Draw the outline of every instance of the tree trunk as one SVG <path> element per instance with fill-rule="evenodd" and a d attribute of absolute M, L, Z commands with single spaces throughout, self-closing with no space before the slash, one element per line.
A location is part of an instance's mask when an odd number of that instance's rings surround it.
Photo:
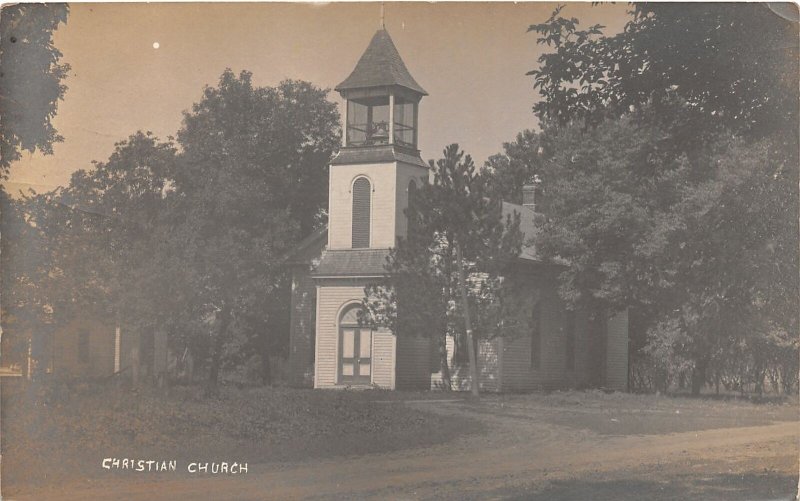
<path fill-rule="evenodd" d="M 445 391 L 452 391 L 452 385 L 447 353 L 446 337 L 446 333 L 445 333 L 439 337 L 438 342 L 439 346 L 440 366 L 442 377 L 442 382 Z"/>
<path fill-rule="evenodd" d="M 214 350 L 212 356 L 212 361 L 209 373 L 208 386 L 210 391 L 215 391 L 218 384 L 219 373 L 221 364 L 221 358 L 225 337 L 230 321 L 230 308 L 226 303 L 219 312 L 219 324 L 214 346 Z"/>
<path fill-rule="evenodd" d="M 707 363 L 704 361 L 698 361 L 692 371 L 691 382 L 691 396 L 699 396 L 701 390 L 705 383 L 706 379 L 705 375 L 706 371 L 706 367 Z"/>
<path fill-rule="evenodd" d="M 471 392 L 474 396 L 479 396 L 479 384 L 476 352 L 474 343 L 471 323 L 466 280 L 466 274 L 464 269 L 461 243 L 457 241 L 456 247 L 459 281 L 459 286 L 462 304 L 465 326 L 467 346 L 470 366 Z"/>
<path fill-rule="evenodd" d="M 755 371 L 755 392 L 758 396 L 762 396 L 763 392 L 763 383 L 765 375 L 763 370 L 758 367 Z"/>

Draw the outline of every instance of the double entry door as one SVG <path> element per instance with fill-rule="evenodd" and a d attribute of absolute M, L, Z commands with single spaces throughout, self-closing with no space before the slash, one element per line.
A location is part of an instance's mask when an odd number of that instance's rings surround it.
<path fill-rule="evenodd" d="M 369 384 L 371 380 L 371 361 L 372 333 L 370 329 L 352 325 L 340 325 L 340 347 L 339 366 L 340 382 L 346 384 Z"/>

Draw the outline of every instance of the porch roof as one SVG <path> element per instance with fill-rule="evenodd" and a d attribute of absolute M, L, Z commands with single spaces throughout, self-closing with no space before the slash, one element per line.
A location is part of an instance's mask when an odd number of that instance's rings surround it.
<path fill-rule="evenodd" d="M 313 275 L 317 277 L 339 276 L 358 277 L 374 277 L 386 275 L 385 265 L 389 254 L 389 249 L 347 249 L 343 250 L 329 250 L 325 251 Z"/>

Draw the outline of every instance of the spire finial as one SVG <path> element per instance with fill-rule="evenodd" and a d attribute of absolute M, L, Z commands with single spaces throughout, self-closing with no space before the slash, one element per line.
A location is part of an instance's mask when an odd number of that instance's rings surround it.
<path fill-rule="evenodd" d="M 380 29 L 385 29 L 385 3 L 383 0 L 381 3 L 380 25 Z"/>

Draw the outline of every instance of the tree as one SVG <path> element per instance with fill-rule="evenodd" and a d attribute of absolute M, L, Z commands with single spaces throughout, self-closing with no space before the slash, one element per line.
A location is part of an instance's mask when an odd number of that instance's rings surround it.
<path fill-rule="evenodd" d="M 52 143 L 62 140 L 50 121 L 56 114 L 58 101 L 63 98 L 67 86 L 62 83 L 70 69 L 68 64 L 60 63 L 61 54 L 52 43 L 52 32 L 67 19 L 69 7 L 65 4 L 19 4 L 3 6 L 0 16 L 0 180 L 7 177 L 11 163 L 19 159 L 21 150 L 33 151 L 38 149 L 46 154 L 52 153 Z M 37 285 L 45 268 L 45 254 L 40 250 L 41 233 L 27 222 L 25 203 L 10 199 L 0 185 L 0 207 L 2 211 L 2 262 L 3 266 L 2 303 L 7 345 L 9 340 L 16 342 L 17 348 L 27 344 L 21 332 L 33 332 L 43 316 L 47 316 L 47 309 L 37 292 L 41 290 Z M 13 319 L 14 326 L 9 330 L 9 319 Z"/>
<path fill-rule="evenodd" d="M 538 242 L 540 252 L 567 265 L 560 292 L 569 300 L 585 298 L 614 306 L 637 306 L 645 321 L 637 341 L 658 364 L 674 371 L 691 370 L 694 394 L 707 379 L 709 367 L 718 373 L 731 370 L 734 361 L 758 385 L 764 376 L 764 353 L 796 350 L 796 336 L 782 333 L 797 332 L 797 172 L 798 32 L 796 20 L 784 18 L 767 5 L 701 5 L 635 4 L 624 32 L 605 36 L 600 25 L 581 30 L 577 19 L 562 18 L 558 8 L 548 21 L 530 27 L 551 50 L 540 56 L 538 68 L 530 72 L 543 99 L 533 107 L 544 127 L 538 138 L 541 160 L 527 165 L 543 178 L 548 220 Z M 501 173 L 497 185 L 509 189 L 522 174 L 509 162 L 515 157 L 509 154 L 492 161 Z M 742 32 L 757 32 L 755 39 L 743 43 Z"/>
<path fill-rule="evenodd" d="M 93 169 L 75 171 L 68 186 L 40 195 L 29 195 L 13 203 L 20 213 L 25 235 L 33 235 L 8 244 L 26 254 L 38 252 L 35 266 L 26 266 L 17 258 L 5 268 L 16 277 L 14 284 L 4 285 L 4 292 L 15 292 L 24 283 L 30 291 L 24 303 L 39 310 L 37 331 L 44 332 L 46 323 L 64 323 L 76 316 L 89 314 L 123 326 L 137 336 L 153 332 L 163 324 L 160 320 L 174 318 L 181 309 L 174 304 L 181 286 L 176 274 L 182 268 L 169 257 L 174 255 L 164 246 L 168 239 L 168 175 L 174 168 L 176 151 L 171 142 L 162 143 L 150 135 L 139 132 L 116 144 L 115 151 L 106 162 L 96 162 Z"/>
<path fill-rule="evenodd" d="M 38 303 L 59 320 L 84 309 L 117 321 L 136 336 L 166 336 L 174 349 L 190 349 L 195 360 L 208 362 L 210 388 L 214 387 L 226 363 L 240 363 L 256 354 L 261 358 L 265 383 L 269 381 L 269 355 L 281 345 L 281 335 L 287 333 L 286 276 L 279 259 L 302 235 L 303 230 L 324 223 L 326 165 L 338 143 L 338 113 L 325 92 L 307 83 L 287 81 L 274 88 L 254 88 L 246 71 L 238 77 L 226 70 L 217 88 L 207 88 L 201 101 L 186 116 L 178 137 L 181 153 L 171 139 L 165 143 L 141 131 L 118 143 L 110 159 L 74 173 L 68 186 L 40 195 L 32 195 L 20 201 L 20 216 L 10 214 L 24 232 L 41 241 L 42 259 L 2 285 L 15 284 L 18 298 L 4 303 L 4 307 L 22 303 L 31 288 L 38 296 Z"/>
<path fill-rule="evenodd" d="M 540 175 L 543 168 L 542 163 L 545 158 L 542 140 L 543 136 L 531 130 L 526 130 L 519 133 L 514 141 L 503 143 L 504 152 L 489 157 L 482 169 L 484 174 L 488 180 L 495 195 L 505 201 L 522 205 L 522 186 L 533 181 Z M 536 200 L 538 205 L 541 200 Z"/>
<path fill-rule="evenodd" d="M 33 349 L 33 357 L 37 358 L 41 351 L 41 340 L 32 334 L 39 331 L 49 315 L 47 304 L 43 299 L 40 288 L 47 277 L 47 255 L 44 249 L 42 236 L 39 231 L 28 223 L 29 215 L 24 201 L 13 199 L 0 189 L 2 237 L 0 241 L 0 269 L 4 270 L 0 276 L 2 291 L 0 295 L 0 314 L 3 320 L 2 350 L 3 366 L 17 364 L 21 367 L 25 364 L 29 347 Z M 35 373 L 34 367 L 30 372 Z"/>
<path fill-rule="evenodd" d="M 264 301 L 285 293 L 279 258 L 288 251 L 304 232 L 320 222 L 321 208 L 326 206 L 327 192 L 324 188 L 327 165 L 338 144 L 338 114 L 333 103 L 327 100 L 327 92 L 304 82 L 287 81 L 274 88 L 252 86 L 250 72 L 242 72 L 238 77 L 226 69 L 216 88 L 206 88 L 202 99 L 187 113 L 177 139 L 183 149 L 179 165 L 174 174 L 177 218 L 172 235 L 188 266 L 194 270 L 195 282 L 190 285 L 195 294 L 190 309 L 195 317 L 213 326 L 207 342 L 210 361 L 209 382 L 211 387 L 216 385 L 227 347 L 246 346 L 254 325 L 266 326 Z M 262 353 L 262 362 L 268 363 L 268 353 Z"/>
<path fill-rule="evenodd" d="M 61 53 L 53 44 L 52 35 L 59 25 L 67 22 L 68 8 L 66 4 L 21 4 L 3 6 L 0 20 L 0 117 L 0 175 L 5 178 L 11 163 L 19 158 L 21 150 L 33 151 L 37 149 L 46 154 L 52 153 L 52 143 L 62 140 L 51 122 L 56 113 L 59 100 L 63 99 L 67 87 L 62 83 L 70 69 L 68 64 L 60 63 Z"/>
<path fill-rule="evenodd" d="M 796 340 L 797 310 L 793 305 L 799 294 L 797 254 L 797 169 L 784 157 L 786 148 L 771 138 L 749 143 L 731 136 L 706 145 L 705 152 L 694 159 L 660 154 L 660 145 L 668 132 L 653 124 L 645 125 L 630 117 L 606 120 L 589 129 L 579 124 L 549 127 L 537 135 L 525 134 L 487 167 L 496 187 L 520 193 L 522 180 L 534 173 L 543 180 L 546 211 L 535 243 L 542 256 L 565 266 L 560 276 L 560 294 L 566 301 L 598 310 L 633 307 L 643 321 L 632 332 L 632 345 L 645 349 L 661 374 L 674 375 L 689 371 L 694 374 L 694 392 L 698 392 L 710 369 L 722 373 L 732 369 L 725 360 L 733 348 L 746 346 L 747 370 L 763 373 L 773 367 L 795 380 L 787 353 L 796 353 Z M 772 353 L 769 361 L 758 358 L 763 353 Z"/>
<path fill-rule="evenodd" d="M 455 143 L 443 150 L 444 158 L 430 164 L 435 173 L 433 184 L 424 179 L 406 213 L 409 220 L 408 238 L 399 240 L 397 247 L 391 251 L 387 267 L 386 283 L 368 286 L 364 303 L 371 323 L 390 327 L 398 335 L 420 333 L 439 340 L 440 362 L 447 386 L 449 375 L 444 341 L 447 334 L 463 340 L 468 354 L 472 393 L 479 394 L 476 342 L 479 338 L 487 339 L 500 335 L 508 335 L 522 328 L 516 322 L 528 317 L 515 315 L 513 296 L 502 276 L 505 266 L 520 253 L 522 243 L 519 214 L 503 218 L 500 200 L 492 197 L 486 178 L 477 172 L 470 156 L 463 153 Z"/>
<path fill-rule="evenodd" d="M 635 3 L 629 13 L 632 17 L 621 34 L 602 35 L 602 26 L 596 25 L 581 31 L 578 19 L 560 17 L 560 6 L 545 23 L 531 25 L 529 30 L 539 34 L 538 42 L 554 49 L 539 56 L 539 68 L 529 71 L 543 99 L 533 107 L 539 118 L 565 123 L 571 120 L 584 120 L 593 124 L 647 107 L 651 110 L 639 116 L 669 129 L 671 138 L 684 147 L 692 143 L 701 144 L 722 129 L 749 136 L 763 137 L 778 131 L 795 130 L 798 119 L 798 20 L 796 6 L 787 18 L 766 4 L 697 4 Z"/>
<path fill-rule="evenodd" d="M 186 285 L 186 269 L 179 261 L 170 238 L 175 194 L 171 189 L 177 156 L 177 150 L 171 140 L 163 143 L 149 133 L 137 132 L 126 140 L 117 143 L 115 150 L 106 162 L 96 162 L 92 171 L 87 174 L 87 183 L 78 186 L 77 175 L 70 186 L 74 189 L 82 188 L 88 191 L 77 200 L 97 200 L 91 211 L 105 216 L 97 219 L 90 235 L 95 266 L 104 262 L 103 295 L 107 316 L 139 339 L 150 339 L 144 344 L 153 346 L 157 337 L 167 338 L 167 327 L 181 317 L 182 299 L 190 290 Z M 139 359 L 134 361 L 134 380 L 139 378 Z M 154 371 L 151 376 L 164 377 Z"/>
<path fill-rule="evenodd" d="M 800 268 L 798 264 L 797 243 L 800 239 L 797 217 L 799 207 L 797 197 L 798 176 L 796 159 L 787 161 L 781 147 L 769 139 L 747 144 L 740 140 L 722 145 L 710 160 L 716 167 L 715 177 L 688 189 L 677 214 L 685 223 L 675 236 L 684 259 L 675 260 L 676 282 L 681 285 L 671 311 L 664 311 L 662 318 L 678 320 L 688 342 L 672 345 L 677 356 L 687 356 L 693 363 L 693 393 L 707 382 L 709 368 L 717 373 L 728 373 L 728 357 L 745 358 L 744 371 L 740 376 L 761 391 L 766 374 L 770 370 L 782 372 L 784 381 L 795 381 L 799 340 L 797 302 L 800 295 Z M 650 340 L 658 344 L 657 330 Z"/>

